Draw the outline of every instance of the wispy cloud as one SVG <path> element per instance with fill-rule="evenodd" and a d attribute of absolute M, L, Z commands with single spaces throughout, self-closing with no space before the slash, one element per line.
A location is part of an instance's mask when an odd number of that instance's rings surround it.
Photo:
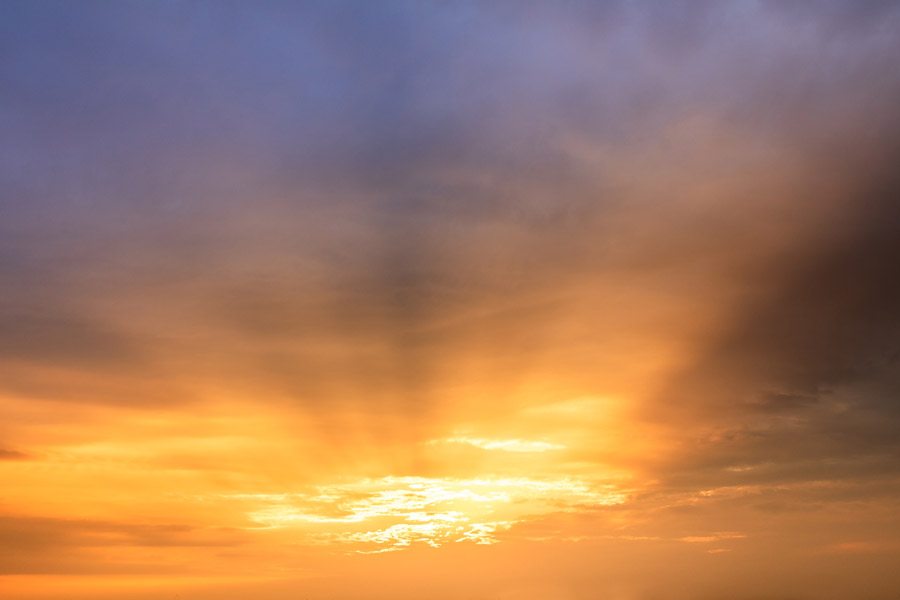
<path fill-rule="evenodd" d="M 472 438 L 460 436 L 455 436 L 431 441 L 428 443 L 435 444 L 447 443 L 466 444 L 486 450 L 499 450 L 511 452 L 544 452 L 550 450 L 560 450 L 566 448 L 563 445 L 546 442 L 514 439 L 512 440 L 496 440 L 490 439 Z"/>

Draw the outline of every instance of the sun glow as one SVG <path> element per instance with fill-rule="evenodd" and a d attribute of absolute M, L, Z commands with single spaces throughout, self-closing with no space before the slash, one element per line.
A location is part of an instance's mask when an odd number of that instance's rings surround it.
<path fill-rule="evenodd" d="M 6 1 L 0 9 L 0 600 L 497 600 L 896 599 L 900 589 L 900 189 L 900 1 L 756 2 L 457 2 Z"/>
<path fill-rule="evenodd" d="M 497 541 L 497 532 L 505 530 L 514 524 L 544 514 L 594 506 L 607 506 L 625 502 L 626 494 L 611 485 L 571 479 L 488 478 L 466 479 L 407 477 L 385 477 L 346 484 L 318 487 L 315 494 L 237 495 L 233 498 L 252 501 L 257 507 L 248 513 L 249 518 L 265 527 L 276 528 L 293 527 L 305 533 L 311 540 L 324 543 L 365 544 L 363 552 L 394 550 L 419 542 L 435 547 L 451 542 L 469 541 L 480 544 L 491 544 Z"/>
<path fill-rule="evenodd" d="M 466 444 L 486 450 L 500 450 L 510 452 L 544 452 L 550 450 L 560 450 L 566 448 L 563 445 L 539 441 L 532 441 L 516 439 L 508 440 L 496 440 L 476 438 L 471 438 L 463 436 L 455 436 L 429 442 L 435 444 L 443 443 L 452 444 Z"/>

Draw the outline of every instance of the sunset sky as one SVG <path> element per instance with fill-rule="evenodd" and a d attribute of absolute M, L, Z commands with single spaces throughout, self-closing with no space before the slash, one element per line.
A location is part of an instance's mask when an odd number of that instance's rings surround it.
<path fill-rule="evenodd" d="M 0 6 L 0 599 L 21 600 L 896 600 L 900 591 L 900 1 L 753 2 L 431 1 L 1 1 Z"/>

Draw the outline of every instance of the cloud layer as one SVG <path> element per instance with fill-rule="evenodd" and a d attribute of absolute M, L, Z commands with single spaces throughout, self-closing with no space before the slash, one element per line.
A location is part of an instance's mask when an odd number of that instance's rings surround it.
<path fill-rule="evenodd" d="M 353 2 L 116 4 L 12 1 L 0 7 L 0 472 L 1 571 L 17 598 L 140 597 L 147 582 L 202 598 L 249 592 L 261 597 L 382 597 L 373 582 L 395 586 L 393 597 L 421 597 L 428 581 L 445 581 L 444 597 L 593 598 L 601 587 L 609 598 L 887 598 L 896 595 L 900 469 L 900 185 L 895 169 L 900 155 L 900 7 L 896 2 L 734 3 Z M 403 509 L 385 499 L 421 497 L 416 484 L 457 494 Z M 319 522 L 324 504 L 333 517 L 378 505 L 374 520 Z M 490 506 L 462 502 L 480 486 L 504 481 L 525 487 L 477 492 Z M 471 591 L 442 575 L 442 563 L 470 574 Z M 91 573 L 75 589 L 52 577 Z"/>

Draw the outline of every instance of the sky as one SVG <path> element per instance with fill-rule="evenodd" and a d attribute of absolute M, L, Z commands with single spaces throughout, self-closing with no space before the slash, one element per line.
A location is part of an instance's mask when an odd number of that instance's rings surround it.
<path fill-rule="evenodd" d="M 317 1 L 273 2 L 4 0 L 0 5 L 0 596 L 8 600 L 414 600 L 888 600 L 900 592 L 900 186 L 900 2 Z"/>

